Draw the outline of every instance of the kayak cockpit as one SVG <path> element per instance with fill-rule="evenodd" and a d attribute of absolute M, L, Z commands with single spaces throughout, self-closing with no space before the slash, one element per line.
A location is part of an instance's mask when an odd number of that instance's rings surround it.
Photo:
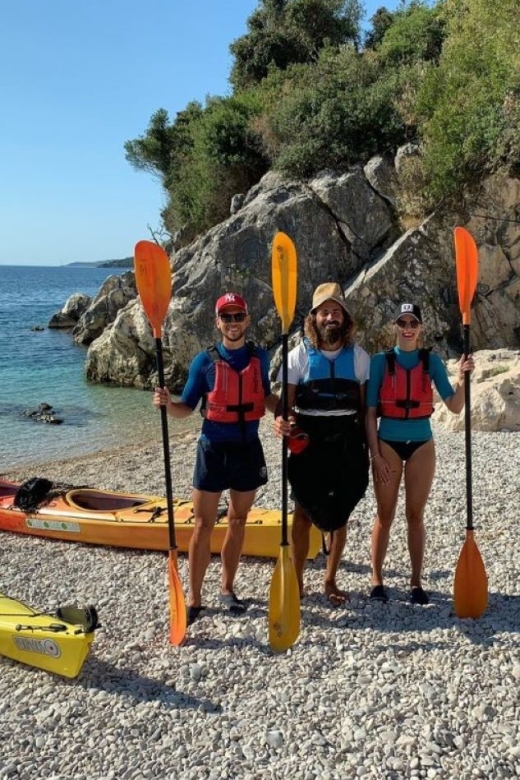
<path fill-rule="evenodd" d="M 75 489 L 66 493 L 65 498 L 66 503 L 72 507 L 85 510 L 105 512 L 119 511 L 134 508 L 150 503 L 150 497 L 142 496 L 118 494 L 90 489 Z"/>

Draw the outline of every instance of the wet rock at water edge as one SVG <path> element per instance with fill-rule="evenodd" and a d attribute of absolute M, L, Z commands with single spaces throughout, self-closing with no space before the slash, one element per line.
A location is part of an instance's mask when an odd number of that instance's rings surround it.
<path fill-rule="evenodd" d="M 60 417 L 56 416 L 52 406 L 46 403 L 41 403 L 37 409 L 25 409 L 22 414 L 39 422 L 50 424 L 62 424 L 64 420 Z"/>

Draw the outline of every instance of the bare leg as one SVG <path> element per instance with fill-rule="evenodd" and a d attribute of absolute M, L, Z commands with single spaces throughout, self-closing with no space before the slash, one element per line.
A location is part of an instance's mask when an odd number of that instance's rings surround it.
<path fill-rule="evenodd" d="M 423 519 L 425 506 L 430 492 L 435 470 L 435 447 L 432 439 L 417 449 L 407 462 L 405 468 L 406 514 L 408 529 L 408 546 L 411 563 L 411 587 L 420 587 L 425 544 L 425 532 Z"/>
<path fill-rule="evenodd" d="M 381 455 L 385 458 L 391 469 L 391 476 L 389 484 L 384 485 L 374 480 L 374 488 L 377 504 L 377 514 L 375 518 L 372 533 L 372 586 L 383 585 L 383 576 L 382 571 L 389 541 L 391 525 L 394 519 L 403 467 L 402 461 L 392 448 L 380 440 L 379 447 Z"/>
<path fill-rule="evenodd" d="M 332 604 L 337 605 L 343 604 L 348 598 L 348 594 L 337 587 L 336 580 L 337 572 L 342 555 L 345 546 L 347 529 L 346 525 L 341 528 L 333 532 L 329 555 L 328 554 L 325 576 L 325 593 Z"/>
<path fill-rule="evenodd" d="M 295 508 L 293 517 L 291 543 L 292 556 L 298 581 L 301 598 L 304 594 L 303 575 L 305 562 L 309 551 L 311 522 L 301 506 L 295 502 Z"/>
<path fill-rule="evenodd" d="M 233 585 L 243 546 L 246 520 L 257 491 L 241 492 L 230 490 L 230 502 L 228 510 L 228 528 L 221 552 L 222 569 L 221 588 L 223 594 L 233 594 Z"/>
<path fill-rule="evenodd" d="M 193 489 L 194 520 L 195 524 L 189 547 L 189 584 L 190 588 L 189 605 L 197 607 L 201 605 L 201 592 L 206 571 L 210 561 L 210 543 L 211 533 L 215 524 L 221 492 L 215 493 Z"/>

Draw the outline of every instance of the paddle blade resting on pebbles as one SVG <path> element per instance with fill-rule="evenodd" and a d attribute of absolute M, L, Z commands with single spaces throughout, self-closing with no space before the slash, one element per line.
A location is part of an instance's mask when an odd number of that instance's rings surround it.
<path fill-rule="evenodd" d="M 454 579 L 454 608 L 456 615 L 460 618 L 480 618 L 486 610 L 488 601 L 488 580 L 484 564 L 479 550 L 474 538 L 473 531 L 467 531 L 467 537 L 459 556 Z"/>

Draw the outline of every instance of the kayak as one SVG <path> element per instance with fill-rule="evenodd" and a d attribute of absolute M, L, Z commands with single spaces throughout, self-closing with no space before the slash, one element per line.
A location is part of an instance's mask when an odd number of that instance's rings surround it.
<path fill-rule="evenodd" d="M 0 654 L 16 661 L 70 678 L 77 677 L 88 655 L 98 623 L 95 607 L 79 608 L 75 606 L 61 607 L 53 613 L 38 612 L 24 603 L 11 598 L 0 592 Z"/>
<path fill-rule="evenodd" d="M 21 485 L 0 480 L 0 530 L 42 537 L 90 544 L 147 550 L 167 551 L 169 546 L 167 506 L 165 497 L 126 493 L 126 494 L 88 488 L 72 488 L 60 492 L 52 490 L 32 510 L 15 505 Z M 250 511 L 246 524 L 243 555 L 275 558 L 279 555 L 281 536 L 281 511 L 254 507 Z M 193 503 L 189 500 L 173 499 L 176 541 L 179 552 L 187 552 L 194 527 Z M 219 553 L 227 531 L 227 507 L 222 507 L 218 514 L 211 539 L 211 553 Z M 321 548 L 321 533 L 313 526 L 311 531 L 308 559 L 314 559 Z M 288 519 L 291 524 L 291 514 Z"/>

